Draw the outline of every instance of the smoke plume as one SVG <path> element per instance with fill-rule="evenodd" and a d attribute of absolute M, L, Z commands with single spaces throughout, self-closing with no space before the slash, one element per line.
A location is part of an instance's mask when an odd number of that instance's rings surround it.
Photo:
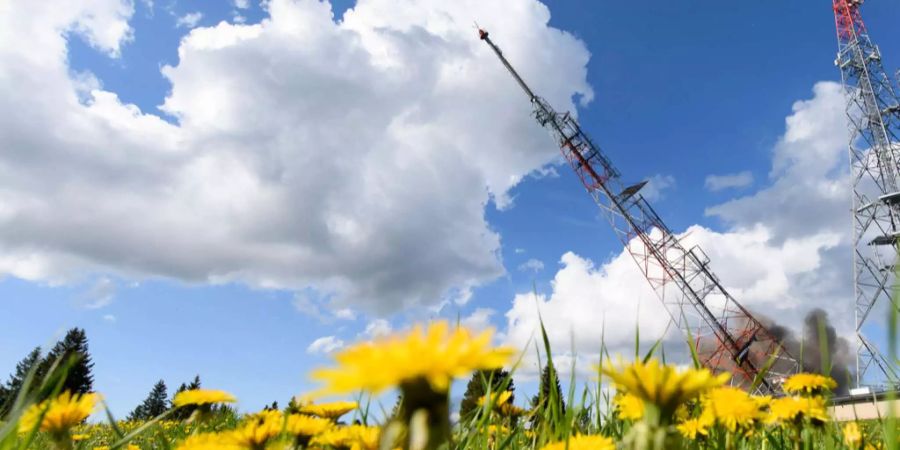
<path fill-rule="evenodd" d="M 792 356 L 800 361 L 803 371 L 817 373 L 828 371 L 831 377 L 837 381 L 838 385 L 835 394 L 839 395 L 846 394 L 853 376 L 851 369 L 854 359 L 849 342 L 845 339 L 837 336 L 835 329 L 829 322 L 828 314 L 824 310 L 816 308 L 805 316 L 802 333 L 799 337 L 790 329 L 774 323 L 767 325 L 770 332 L 780 339 L 784 347 Z"/>

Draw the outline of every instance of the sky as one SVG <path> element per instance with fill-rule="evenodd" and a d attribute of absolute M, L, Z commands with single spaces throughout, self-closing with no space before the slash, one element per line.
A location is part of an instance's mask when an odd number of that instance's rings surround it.
<path fill-rule="evenodd" d="M 684 350 L 681 338 L 668 331 L 664 310 L 546 133 L 531 119 L 529 102 L 474 31 L 481 25 L 536 92 L 559 110 L 570 110 L 629 181 L 650 180 L 643 194 L 688 246 L 701 245 L 726 288 L 751 311 L 797 329 L 811 309 L 822 307 L 841 336 L 853 329 L 847 137 L 833 23 L 829 2 L 731 3 L 499 0 L 495 2 L 248 0 L 214 2 L 163 0 L 84 0 L 68 2 L 9 2 L 0 7 L 0 189 L 0 304 L 5 320 L 0 336 L 0 375 L 8 372 L 36 345 L 49 346 L 70 327 L 83 327 L 89 336 L 96 386 L 118 416 L 131 410 L 160 378 L 173 387 L 199 374 L 205 386 L 230 390 L 245 411 L 316 388 L 307 375 L 342 347 L 433 319 L 459 320 L 473 329 L 495 328 L 497 342 L 527 351 L 516 382 L 526 390 L 537 368 L 532 343 L 540 311 L 561 365 L 585 377 L 603 339 L 613 351 L 632 352 L 636 327 L 646 348 L 662 337 L 673 356 Z M 889 69 L 900 68 L 900 5 L 871 0 L 862 13 Z M 875 319 L 865 332 L 884 346 L 884 324 Z"/>

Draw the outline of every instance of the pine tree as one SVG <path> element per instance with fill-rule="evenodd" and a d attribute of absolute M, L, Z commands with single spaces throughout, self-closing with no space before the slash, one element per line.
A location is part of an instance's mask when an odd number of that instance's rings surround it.
<path fill-rule="evenodd" d="M 199 376 L 200 375 L 195 375 L 195 377 L 191 383 L 187 385 L 187 390 L 196 390 L 201 388 L 201 382 Z"/>
<path fill-rule="evenodd" d="M 61 365 L 69 362 L 71 358 L 75 358 L 75 363 L 68 369 L 62 390 L 82 394 L 93 391 L 93 376 L 91 372 L 94 365 L 89 354 L 87 337 L 84 330 L 79 328 L 72 328 L 67 332 L 66 336 L 53 347 L 41 364 L 39 371 L 41 375 L 46 375 L 54 363 L 58 361 Z"/>
<path fill-rule="evenodd" d="M 277 411 L 279 410 L 278 403 L 277 401 L 272 401 L 274 402 L 270 405 L 265 405 L 262 410 L 269 411 Z"/>
<path fill-rule="evenodd" d="M 196 408 L 196 406 L 189 405 L 178 409 L 172 415 L 173 420 L 184 420 L 190 417 L 190 416 Z M 196 375 L 194 379 L 188 384 L 182 383 L 176 391 L 175 395 L 183 391 L 200 389 L 201 383 L 199 375 Z M 169 403 L 171 407 L 174 407 L 171 400 Z"/>
<path fill-rule="evenodd" d="M 300 409 L 300 405 L 298 401 L 297 401 L 295 397 L 291 397 L 285 411 L 286 414 L 295 414 L 299 413 Z"/>
<path fill-rule="evenodd" d="M 35 347 L 31 352 L 16 365 L 15 372 L 11 374 L 8 381 L 2 386 L 0 386 L 0 417 L 3 417 L 10 408 L 20 392 L 26 377 L 33 367 L 40 363 L 41 347 Z M 33 384 L 34 382 L 40 383 L 41 374 L 35 373 Z"/>
<path fill-rule="evenodd" d="M 544 417 L 549 417 L 553 414 L 560 418 L 564 416 L 566 408 L 559 380 L 559 374 L 549 360 L 542 372 L 539 393 L 533 397 L 531 403 L 533 408 L 539 412 L 533 415 L 534 422 Z"/>
<path fill-rule="evenodd" d="M 138 405 L 128 418 L 130 420 L 149 420 L 163 413 L 168 409 L 167 396 L 167 388 L 163 380 L 159 380 L 154 386 L 142 404 Z"/>
<path fill-rule="evenodd" d="M 10 398 L 10 392 L 8 388 L 4 385 L 0 385 L 0 420 L 5 416 L 4 410 L 6 409 L 5 404 L 6 406 L 7 401 L 11 401 Z"/>
<path fill-rule="evenodd" d="M 486 383 L 490 383 L 492 393 L 498 393 L 502 388 L 512 393 L 515 390 L 512 378 L 510 376 L 509 372 L 502 369 L 476 371 L 469 381 L 463 398 L 460 405 L 460 417 L 466 417 L 478 408 L 478 400 L 486 395 Z M 514 396 L 511 396 L 509 400 L 510 405 L 514 402 Z"/>

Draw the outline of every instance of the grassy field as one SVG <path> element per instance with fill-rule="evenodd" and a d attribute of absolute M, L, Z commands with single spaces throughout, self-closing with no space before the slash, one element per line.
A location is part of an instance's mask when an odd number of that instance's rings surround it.
<path fill-rule="evenodd" d="M 828 416 L 827 405 L 834 380 L 815 374 L 798 374 L 784 384 L 787 395 L 779 398 L 752 396 L 728 385 L 728 375 L 716 375 L 701 367 L 681 367 L 661 362 L 652 351 L 630 361 L 608 358 L 599 363 L 592 384 L 577 391 L 573 379 L 567 392 L 544 388 L 528 406 L 510 401 L 509 380 L 483 380 L 485 392 L 477 407 L 454 423 L 450 421 L 449 387 L 453 380 L 468 376 L 472 371 L 517 365 L 511 349 L 492 347 L 490 331 L 478 334 L 442 321 L 377 341 L 360 343 L 335 355 L 336 365 L 311 373 L 322 385 L 322 389 L 294 402 L 288 408 L 239 415 L 227 405 L 236 400 L 224 390 L 188 390 L 176 395 L 170 409 L 148 421 L 118 421 L 107 411 L 100 395 L 60 393 L 69 363 L 64 361 L 42 380 L 29 379 L 0 428 L 0 450 L 32 448 L 84 449 L 248 449 L 319 448 L 348 449 L 440 448 L 481 449 L 759 449 L 899 449 L 900 439 L 896 417 L 872 421 L 836 423 Z M 371 396 L 398 387 L 402 398 L 393 411 L 372 415 Z M 336 395 L 353 396 L 357 401 L 323 402 L 316 399 Z M 550 370 L 550 385 L 557 383 L 555 370 Z M 84 421 L 91 414 L 107 421 Z M 545 338 L 545 355 L 552 355 Z"/>

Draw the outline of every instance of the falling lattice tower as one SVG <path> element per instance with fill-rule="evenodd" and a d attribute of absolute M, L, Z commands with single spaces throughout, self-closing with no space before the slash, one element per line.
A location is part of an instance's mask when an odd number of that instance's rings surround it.
<path fill-rule="evenodd" d="M 877 366 L 881 380 L 897 384 L 897 373 L 891 363 L 882 356 L 874 345 L 864 337 L 863 326 L 876 305 L 887 302 L 898 308 L 892 296 L 895 288 L 895 274 L 900 233 L 900 194 L 898 178 L 900 143 L 900 106 L 891 80 L 883 66 L 879 49 L 871 40 L 859 10 L 863 0 L 833 0 L 839 50 L 835 63 L 840 68 L 847 101 L 847 112 L 851 134 L 849 146 L 851 169 L 854 246 L 855 323 L 858 339 L 856 363 L 856 385 L 864 384 L 866 374 L 873 365 Z"/>
<path fill-rule="evenodd" d="M 597 204 L 667 310 L 673 322 L 685 336 L 694 336 L 702 364 L 718 372 L 726 371 L 733 374 L 732 382 L 762 393 L 779 393 L 785 376 L 797 371 L 797 362 L 782 346 L 778 338 L 729 294 L 709 267 L 709 259 L 698 245 L 687 249 L 639 192 L 646 182 L 625 186 L 619 172 L 601 150 L 582 130 L 575 118 L 568 113 L 558 113 L 542 98 L 535 95 L 506 59 L 485 30 L 479 30 L 480 37 L 489 45 L 531 101 L 534 117 L 555 139 L 562 153 Z"/>

